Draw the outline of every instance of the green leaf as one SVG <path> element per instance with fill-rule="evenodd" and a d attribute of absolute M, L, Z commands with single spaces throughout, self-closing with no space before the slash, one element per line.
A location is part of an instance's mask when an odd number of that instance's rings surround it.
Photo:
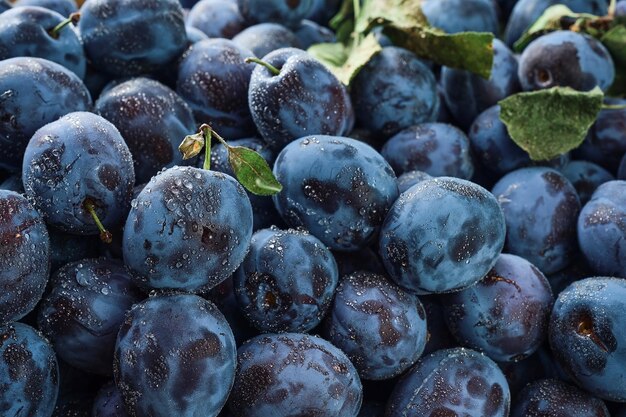
<path fill-rule="evenodd" d="M 600 40 L 609 51 L 613 59 L 616 70 L 616 75 L 614 83 L 611 88 L 610 94 L 615 95 L 622 95 L 626 94 L 626 26 L 618 25 L 609 30 Z"/>
<path fill-rule="evenodd" d="M 317 44 L 310 47 L 307 52 L 326 66 L 343 84 L 348 85 L 362 67 L 366 65 L 373 56 L 380 52 L 382 48 L 372 33 L 362 40 L 356 45 L 351 45 L 345 46 L 339 43 L 331 43 Z"/>
<path fill-rule="evenodd" d="M 228 156 L 230 164 L 239 182 L 250 192 L 257 195 L 267 196 L 275 194 L 282 190 L 282 186 L 274 176 L 272 171 L 268 164 L 263 157 L 253 150 L 239 146 L 227 146 Z"/>
<path fill-rule="evenodd" d="M 603 94 L 599 86 L 588 92 L 580 92 L 567 87 L 555 87 L 550 89 L 521 93 L 511 96 L 499 102 L 501 107 L 500 118 L 507 127 L 510 135 L 514 142 L 528 153 L 532 160 L 550 160 L 577 147 L 583 142 L 588 130 L 597 118 L 603 103 Z"/>
<path fill-rule="evenodd" d="M 356 17 L 355 31 L 359 33 L 366 33 L 373 27 L 379 25 L 394 24 L 404 27 L 419 26 L 426 27 L 430 26 L 421 9 L 421 0 L 364 0 L 360 15 Z"/>
<path fill-rule="evenodd" d="M 564 17 L 572 17 L 576 18 L 579 16 L 566 6 L 561 4 L 558 4 L 553 6 L 548 7 L 544 12 L 523 34 L 514 44 L 514 51 L 521 52 L 533 40 L 545 33 L 562 29 L 561 20 Z"/>
<path fill-rule="evenodd" d="M 477 74 L 486 79 L 490 77 L 493 61 L 493 43 L 494 35 L 490 33 L 474 32 L 464 32 L 453 34 L 447 34 L 436 29 L 422 26 L 404 27 L 389 25 L 384 29 L 384 33 L 391 38 L 395 45 L 409 49 L 419 57 L 431 60 L 438 64 L 450 67 L 469 71 Z"/>

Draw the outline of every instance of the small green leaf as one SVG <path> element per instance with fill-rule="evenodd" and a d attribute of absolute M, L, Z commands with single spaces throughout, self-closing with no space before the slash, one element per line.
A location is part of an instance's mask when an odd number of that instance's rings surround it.
<path fill-rule="evenodd" d="M 394 25 L 390 25 L 385 28 L 384 33 L 391 38 L 395 45 L 409 49 L 419 57 L 431 60 L 438 64 L 450 67 L 469 71 L 477 74 L 486 79 L 490 77 L 493 61 L 493 41 L 494 37 L 493 33 L 471 32 L 464 32 L 453 34 L 448 34 L 433 28 L 416 26 L 410 27 L 401 27 Z"/>
<path fill-rule="evenodd" d="M 201 132 L 195 134 L 186 136 L 183 140 L 179 146 L 178 150 L 182 153 L 184 161 L 185 160 L 192 158 L 198 155 L 202 150 L 205 144 L 204 134 Z"/>
<path fill-rule="evenodd" d="M 373 26 L 391 24 L 407 27 L 417 26 L 426 27 L 430 26 L 421 9 L 421 0 L 364 0 L 360 15 L 356 18 L 355 29 L 357 33 L 367 33 Z"/>
<path fill-rule="evenodd" d="M 601 39 L 601 41 L 611 54 L 616 68 L 615 74 L 616 74 L 615 80 L 611 88 L 610 93 L 614 95 L 622 95 L 626 94 L 626 26 L 620 24 L 620 25 L 614 27 L 605 34 Z"/>
<path fill-rule="evenodd" d="M 345 85 L 349 85 L 351 81 L 357 74 L 360 69 L 368 63 L 370 59 L 382 50 L 380 45 L 372 33 L 358 43 L 356 46 L 352 45 L 345 46 L 339 43 L 331 43 L 317 44 L 310 47 L 307 52 L 322 63 Z"/>
<path fill-rule="evenodd" d="M 579 16 L 566 6 L 561 4 L 559 4 L 548 7 L 544 12 L 523 34 L 514 44 L 514 50 L 517 52 L 521 52 L 534 39 L 548 32 L 562 29 L 561 19 L 565 17 L 571 17 L 576 18 Z"/>
<path fill-rule="evenodd" d="M 499 102 L 501 107 L 500 118 L 507 127 L 509 133 L 514 142 L 528 153 L 532 160 L 550 160 L 577 147 L 583 142 L 588 130 L 597 118 L 603 103 L 603 94 L 599 86 L 588 92 L 580 92 L 567 87 L 555 87 L 550 89 L 521 93 L 511 96 Z"/>
<path fill-rule="evenodd" d="M 270 167 L 263 157 L 253 150 L 239 146 L 227 146 L 229 161 L 238 180 L 247 190 L 254 194 L 258 195 L 267 196 L 275 194 L 282 190 L 282 186 L 274 176 Z"/>

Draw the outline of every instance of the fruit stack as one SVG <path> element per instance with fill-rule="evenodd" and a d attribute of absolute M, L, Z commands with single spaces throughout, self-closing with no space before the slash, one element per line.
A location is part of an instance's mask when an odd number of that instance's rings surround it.
<path fill-rule="evenodd" d="M 93 0 L 1 0 L 0 13 L 0 417 L 534 417 L 626 417 L 626 311 L 626 99 L 626 10 L 625 0 Z"/>

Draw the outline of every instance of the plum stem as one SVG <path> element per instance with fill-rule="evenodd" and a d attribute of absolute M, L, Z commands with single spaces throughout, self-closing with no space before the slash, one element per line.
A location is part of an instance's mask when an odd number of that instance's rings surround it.
<path fill-rule="evenodd" d="M 261 65 L 265 67 L 274 75 L 279 75 L 281 71 L 277 69 L 277 68 L 270 64 L 262 60 L 255 57 L 250 57 L 245 59 L 245 63 L 255 63 Z"/>
<path fill-rule="evenodd" d="M 211 145 L 211 141 L 213 133 L 213 129 L 207 124 L 202 124 L 199 131 L 203 134 L 204 139 L 205 157 L 203 165 L 203 170 L 210 170 Z"/>
<path fill-rule="evenodd" d="M 83 202 L 85 209 L 89 212 L 97 226 L 100 232 L 100 239 L 104 242 L 109 244 L 112 243 L 112 235 L 104 226 L 101 222 L 95 210 L 95 205 L 91 199 L 87 199 Z"/>
<path fill-rule="evenodd" d="M 53 28 L 48 31 L 49 35 L 54 39 L 58 39 L 60 35 L 59 32 L 64 28 L 71 23 L 72 24 L 77 24 L 80 19 L 80 12 L 76 12 L 70 14 L 68 18 L 62 21 Z"/>

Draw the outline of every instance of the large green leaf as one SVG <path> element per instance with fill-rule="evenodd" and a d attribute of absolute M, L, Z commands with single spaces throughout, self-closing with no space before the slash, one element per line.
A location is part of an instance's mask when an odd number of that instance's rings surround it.
<path fill-rule="evenodd" d="M 521 93 L 511 96 L 499 102 L 501 107 L 500 118 L 507 127 L 509 134 L 515 143 L 527 152 L 532 160 L 547 160 L 552 159 L 579 146 L 583 142 L 588 130 L 596 119 L 601 109 L 603 101 L 603 94 L 600 87 L 588 92 L 580 92 L 567 87 L 555 87 L 550 89 Z"/>
<path fill-rule="evenodd" d="M 229 162 L 239 182 L 250 192 L 257 195 L 267 196 L 275 194 L 282 190 L 282 186 L 279 181 L 275 178 L 271 169 L 263 157 L 255 151 L 251 149 L 239 146 L 227 146 Z"/>
<path fill-rule="evenodd" d="M 616 95 L 626 95 L 626 27 L 622 25 L 619 25 L 614 27 L 602 37 L 601 41 L 611 54 L 616 68 L 616 75 L 614 83 L 609 93 Z"/>

